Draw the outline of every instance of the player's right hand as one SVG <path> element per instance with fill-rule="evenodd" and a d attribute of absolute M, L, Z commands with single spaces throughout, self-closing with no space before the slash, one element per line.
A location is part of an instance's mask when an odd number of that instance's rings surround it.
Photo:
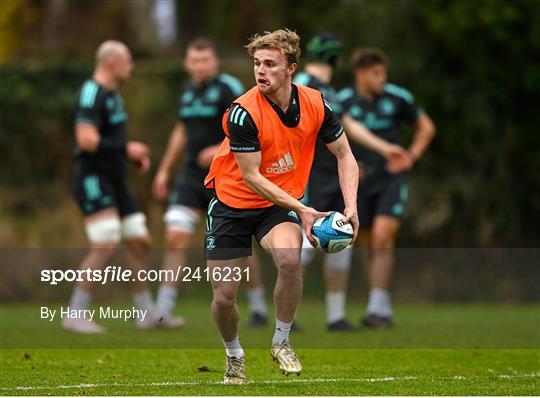
<path fill-rule="evenodd" d="M 164 200 L 168 197 L 169 193 L 168 187 L 169 177 L 168 173 L 163 171 L 159 171 L 156 175 L 154 179 L 152 188 L 154 197 L 159 200 Z"/>
<path fill-rule="evenodd" d="M 412 162 L 407 150 L 399 145 L 392 144 L 388 144 L 384 152 L 384 156 L 387 160 L 387 164 L 386 169 L 391 173 L 398 173 L 403 171 L 408 170 L 412 167 Z"/>
<path fill-rule="evenodd" d="M 149 157 L 150 153 L 149 147 L 145 144 L 141 142 L 135 141 L 128 141 L 126 148 L 126 154 L 129 159 L 138 162 L 142 161 L 145 157 Z"/>
<path fill-rule="evenodd" d="M 332 212 L 320 212 L 310 207 L 304 207 L 297 212 L 302 222 L 305 232 L 307 238 L 312 246 L 315 247 L 318 245 L 312 234 L 312 227 L 314 222 L 318 219 L 322 217 L 328 216 Z"/>

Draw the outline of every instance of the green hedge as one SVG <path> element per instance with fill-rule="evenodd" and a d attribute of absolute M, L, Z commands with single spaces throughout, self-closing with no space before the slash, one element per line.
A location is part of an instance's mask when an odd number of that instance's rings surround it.
<path fill-rule="evenodd" d="M 428 154 L 417 166 L 411 178 L 411 197 L 399 244 L 405 246 L 537 246 L 540 208 L 540 155 L 536 127 L 540 121 L 530 91 L 515 83 L 511 88 L 485 80 L 485 90 L 473 89 L 469 80 L 458 71 L 445 78 L 443 65 L 438 63 L 421 79 L 413 79 L 404 68 L 393 80 L 410 88 L 438 125 L 438 135 Z M 25 63 L 0 66 L 2 81 L 0 88 L 0 182 L 3 193 L 2 213 L 14 229 L 26 216 L 34 222 L 36 215 L 44 217 L 71 199 L 69 189 L 72 164 L 72 108 L 75 94 L 80 84 L 92 73 L 89 65 L 61 65 L 33 66 Z M 147 142 L 152 149 L 153 171 L 145 177 L 133 175 L 136 194 L 145 210 L 156 214 L 160 212 L 150 193 L 151 179 L 166 145 L 176 114 L 176 95 L 185 76 L 177 64 L 167 61 L 148 61 L 137 65 L 133 78 L 121 88 L 130 115 L 129 128 L 131 137 Z M 44 229 L 34 241 L 39 245 L 49 245 L 51 240 L 46 225 L 34 227 Z M 244 69 L 233 71 L 249 84 L 250 79 L 249 62 L 239 62 Z M 341 69 L 337 77 L 338 87 L 346 84 L 351 77 L 346 69 Z M 23 246 L 28 229 L 18 235 Z M 71 213 L 66 213 L 66 224 L 70 222 Z"/>

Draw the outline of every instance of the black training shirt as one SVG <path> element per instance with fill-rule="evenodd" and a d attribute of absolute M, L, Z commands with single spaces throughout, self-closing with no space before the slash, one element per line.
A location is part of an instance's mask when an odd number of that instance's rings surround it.
<path fill-rule="evenodd" d="M 124 178 L 126 173 L 126 156 L 125 149 L 127 141 L 127 124 L 128 116 L 124 108 L 123 100 L 119 92 L 109 90 L 91 79 L 85 82 L 77 94 L 74 109 L 74 118 L 75 125 L 82 123 L 95 126 L 101 137 L 100 145 L 107 146 L 107 150 L 98 149 L 95 153 L 86 152 L 79 148 L 75 139 L 75 153 L 77 160 L 78 171 L 88 174 L 93 173 L 100 173 L 113 178 Z"/>

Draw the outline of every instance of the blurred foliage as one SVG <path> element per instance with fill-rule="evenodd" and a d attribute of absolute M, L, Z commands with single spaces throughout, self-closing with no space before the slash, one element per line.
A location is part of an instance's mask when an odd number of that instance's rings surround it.
<path fill-rule="evenodd" d="M 383 48 L 390 58 L 390 80 L 409 89 L 438 125 L 438 134 L 429 152 L 416 167 L 411 177 L 412 195 L 399 244 L 403 246 L 538 246 L 540 217 L 540 136 L 536 132 L 540 117 L 536 109 L 540 101 L 540 2 L 535 0 L 452 0 L 353 1 L 301 0 L 293 2 L 266 0 L 247 2 L 236 0 L 177 1 L 180 35 L 175 48 L 164 49 L 151 45 L 151 28 L 138 35 L 145 20 L 133 18 L 135 7 L 139 16 L 148 6 L 148 2 L 62 1 L 63 7 L 50 11 L 50 3 L 26 0 L 25 4 L 41 7 L 41 28 L 34 28 L 19 45 L 18 60 L 0 67 L 2 82 L 0 86 L 0 125 L 1 187 L 7 192 L 23 185 L 28 188 L 19 195 L 4 195 L 2 214 L 24 216 L 36 211 L 36 202 L 42 201 L 50 211 L 69 198 L 69 176 L 71 164 L 71 106 L 76 89 L 91 71 L 90 64 L 75 65 L 67 60 L 90 60 L 98 42 L 110 37 L 126 40 L 139 60 L 134 78 L 123 87 L 133 136 L 145 140 L 152 146 L 154 163 L 159 161 L 175 118 L 175 97 L 183 76 L 176 60 L 166 55 L 180 55 L 180 48 L 191 38 L 203 34 L 215 40 L 225 58 L 223 64 L 224 70 L 238 74 L 247 86 L 251 84 L 250 66 L 242 47 L 250 34 L 282 27 L 296 29 L 304 39 L 321 30 L 334 30 L 346 44 L 346 53 L 336 73 L 335 86 L 340 88 L 353 82 L 348 58 L 355 47 L 376 46 Z M 151 176 L 134 176 L 138 196 L 151 217 L 160 217 L 161 209 L 149 196 Z M 11 234 L 15 244 L 33 231 L 29 226 L 23 233 Z M 47 245 L 49 234 L 43 233 L 37 244 Z M 404 144 L 411 136 L 404 134 Z"/>
<path fill-rule="evenodd" d="M 4 0 L 0 2 L 0 63 L 16 55 L 23 44 L 25 36 L 32 30 L 32 26 L 37 26 L 40 16 L 39 8 L 34 7 L 23 0 Z"/>

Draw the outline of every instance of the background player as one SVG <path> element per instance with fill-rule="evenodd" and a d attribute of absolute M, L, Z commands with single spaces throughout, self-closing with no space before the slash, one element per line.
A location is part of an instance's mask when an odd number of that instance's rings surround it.
<path fill-rule="evenodd" d="M 342 109 L 336 97 L 336 92 L 330 84 L 339 57 L 343 49 L 343 44 L 332 32 L 322 32 L 315 35 L 307 44 L 307 56 L 308 60 L 303 71 L 295 75 L 294 82 L 319 90 L 330 104 L 336 116 L 342 118 Z M 343 210 L 344 205 L 339 184 L 338 171 L 336 159 L 328 149 L 320 137 L 316 143 L 315 155 L 307 189 L 304 199 L 311 206 L 322 211 Z M 328 331 L 343 331 L 356 329 L 345 319 L 346 294 L 350 265 L 352 257 L 352 247 L 338 253 L 325 255 L 324 274 L 326 286 L 326 319 Z M 407 156 L 406 151 L 398 145 L 391 144 L 375 136 L 361 124 L 346 116 L 346 133 L 353 141 L 376 151 L 392 162 Z M 302 265 L 307 266 L 316 252 L 305 236 L 302 252 Z"/>
<path fill-rule="evenodd" d="M 128 248 L 128 263 L 135 271 L 143 267 L 150 240 L 144 214 L 140 211 L 128 186 L 126 172 L 126 160 L 132 160 L 143 173 L 150 168 L 149 148 L 141 142 L 126 141 L 128 116 L 124 109 L 122 97 L 118 91 L 119 85 L 130 77 L 133 67 L 132 57 L 129 50 L 123 43 L 115 41 L 106 41 L 99 46 L 96 55 L 96 65 L 92 79 L 87 80 L 77 94 L 75 113 L 76 164 L 74 174 L 74 194 L 83 213 L 87 236 L 90 243 L 90 251 L 79 268 L 84 269 L 95 269 L 105 266 L 123 238 Z M 76 284 L 69 304 L 70 310 L 83 310 L 88 307 L 91 299 L 92 282 L 84 281 Z M 80 333 L 101 333 L 104 328 L 87 318 L 63 318 L 63 328 Z M 154 306 L 146 282 L 135 281 L 133 286 L 135 303 L 137 307 L 151 312 Z M 143 328 L 147 327 L 149 316 L 144 320 L 135 320 L 136 325 Z"/>
<path fill-rule="evenodd" d="M 245 91 L 241 82 L 232 76 L 219 72 L 219 61 L 216 50 L 212 42 L 204 38 L 197 38 L 187 45 L 184 61 L 184 67 L 190 78 L 183 86 L 179 94 L 178 120 L 171 134 L 168 145 L 153 183 L 153 193 L 156 198 L 162 200 L 169 197 L 169 206 L 164 217 L 166 225 L 166 249 L 163 268 L 176 270 L 178 266 L 184 266 L 187 260 L 186 255 L 201 215 L 207 209 L 212 193 L 205 189 L 203 182 L 215 153 L 224 136 L 220 118 L 232 102 Z M 161 325 L 166 328 L 180 327 L 184 322 L 182 317 L 173 317 L 172 313 L 177 297 L 177 281 L 163 281 L 160 286 L 156 302 L 156 309 Z M 255 324 L 262 323 L 266 320 L 266 306 L 262 284 L 257 284 L 247 293 Z M 174 165 L 183 157 L 181 172 L 170 196 L 168 187 L 173 175 Z M 257 269 L 254 273 L 255 277 L 260 274 Z"/>
<path fill-rule="evenodd" d="M 300 51 L 298 34 L 287 30 L 280 30 L 255 36 L 247 47 L 249 55 L 253 58 L 256 86 L 240 97 L 224 116 L 224 127 L 228 136 L 217 153 L 205 182 L 207 187 L 215 189 L 216 196 L 209 205 L 206 238 L 206 254 L 210 270 L 244 266 L 246 258 L 251 254 L 251 241 L 253 234 L 264 249 L 270 253 L 279 271 L 274 292 L 276 311 L 276 325 L 271 353 L 284 373 L 299 373 L 302 367 L 289 343 L 289 333 L 302 291 L 302 277 L 300 268 L 301 230 L 299 223 L 301 219 L 309 240 L 315 245 L 311 232 L 313 221 L 326 214 L 304 205 L 298 201 L 304 194 L 314 153 L 317 136 L 321 136 L 338 160 L 338 168 L 345 205 L 344 214 L 357 232 L 356 198 L 358 178 L 357 166 L 340 123 L 317 90 L 291 84 L 292 76 L 296 70 Z M 237 325 L 239 316 L 235 301 L 239 282 L 212 279 L 213 294 L 212 313 L 226 348 L 227 365 L 224 379 L 226 383 L 245 383 L 245 354 L 239 342 Z"/>
<path fill-rule="evenodd" d="M 355 53 L 353 59 L 355 87 L 343 89 L 339 94 L 345 113 L 363 124 L 377 136 L 391 143 L 398 144 L 400 137 L 400 125 L 404 122 L 414 125 L 414 135 L 406 158 L 401 158 L 394 162 L 387 162 L 385 158 L 374 152 L 354 146 L 355 157 L 362 163 L 364 176 L 359 188 L 358 199 L 362 246 L 373 249 L 369 253 L 367 270 L 370 288 L 369 299 L 363 324 L 369 327 L 379 328 L 392 326 L 392 311 L 389 292 L 389 285 L 394 264 L 393 253 L 397 233 L 407 200 L 407 187 L 404 175 L 424 154 L 435 134 L 435 126 L 427 114 L 417 106 L 413 96 L 406 90 L 398 86 L 387 83 L 387 57 L 379 49 L 364 49 Z"/>

